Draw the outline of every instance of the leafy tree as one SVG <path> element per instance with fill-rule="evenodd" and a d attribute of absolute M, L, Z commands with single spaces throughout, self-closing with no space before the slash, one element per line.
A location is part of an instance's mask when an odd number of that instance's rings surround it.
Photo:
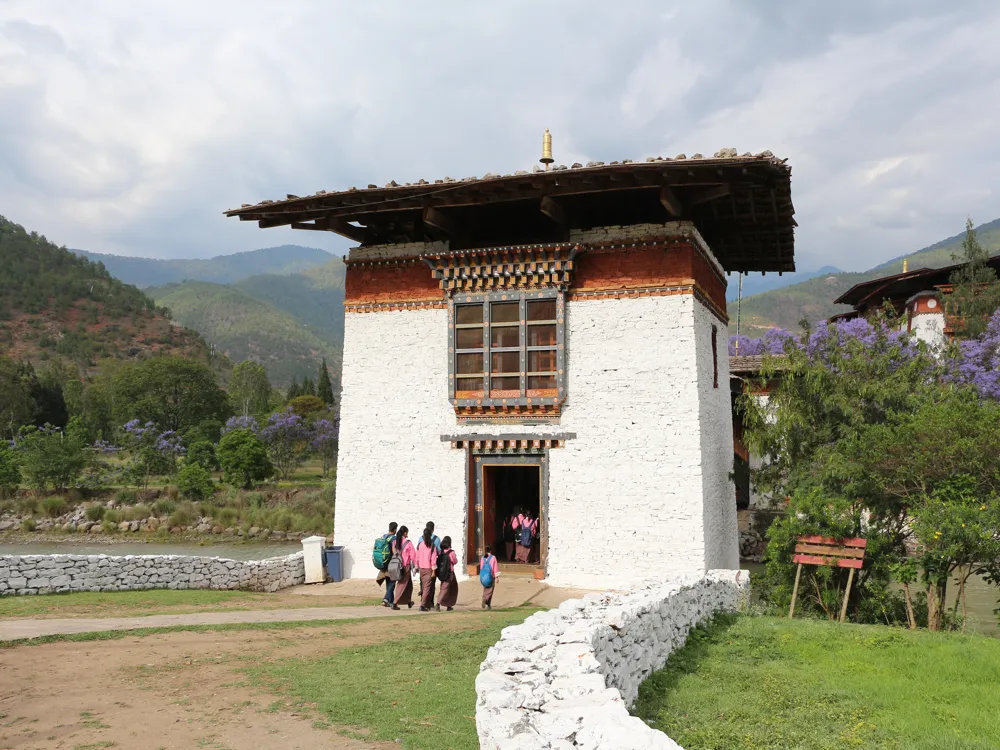
<path fill-rule="evenodd" d="M 302 382 L 299 395 L 307 395 L 316 396 L 316 390 L 315 385 L 311 379 L 307 375 Z"/>
<path fill-rule="evenodd" d="M 193 444 L 188 448 L 185 461 L 186 464 L 197 464 L 207 471 L 213 471 L 219 469 L 219 464 L 214 445 L 208 441 L 200 441 Z"/>
<path fill-rule="evenodd" d="M 17 454 L 8 445 L 5 441 L 0 441 L 0 498 L 9 497 L 16 491 L 22 479 Z"/>
<path fill-rule="evenodd" d="M 7 358 L 0 356 L 0 437 L 13 437 L 21 427 L 31 422 L 33 409 L 33 402 L 27 385 L 21 376 L 21 371 L 17 363 Z"/>
<path fill-rule="evenodd" d="M 1000 310 L 996 310 L 990 318 L 985 331 L 979 336 L 958 342 L 947 354 L 952 372 L 951 377 L 957 382 L 973 386 L 982 397 L 1000 402 Z"/>
<path fill-rule="evenodd" d="M 249 359 L 235 366 L 230 380 L 228 390 L 230 399 L 237 412 L 245 417 L 255 414 L 264 414 L 270 406 L 271 386 L 265 368 L 260 364 Z"/>
<path fill-rule="evenodd" d="M 329 373 L 325 357 L 321 363 L 317 383 L 317 395 L 327 406 L 332 406 L 334 402 L 334 396 L 332 384 Z"/>
<path fill-rule="evenodd" d="M 224 474 L 225 481 L 234 486 L 248 489 L 271 476 L 274 470 L 269 460 L 265 446 L 258 436 L 248 429 L 238 428 L 227 432 L 223 435 L 217 447 L 217 455 Z"/>
<path fill-rule="evenodd" d="M 322 474 L 324 478 L 329 477 L 330 469 L 336 464 L 339 436 L 339 422 L 326 419 L 319 419 L 313 423 L 310 443 L 310 447 L 314 454 L 320 458 L 322 463 Z"/>
<path fill-rule="evenodd" d="M 302 395 L 291 400 L 288 404 L 288 408 L 298 415 L 304 417 L 323 411 L 327 408 L 325 403 L 317 396 L 306 395 Z"/>
<path fill-rule="evenodd" d="M 270 415 L 267 425 L 261 430 L 261 437 L 266 445 L 268 456 L 281 478 L 287 480 L 298 466 L 305 460 L 308 448 L 309 430 L 305 420 L 290 409 Z"/>
<path fill-rule="evenodd" d="M 955 261 L 964 263 L 951 274 L 952 293 L 946 297 L 947 310 L 952 319 L 956 336 L 963 338 L 975 337 L 983 333 L 987 326 L 988 319 L 1000 306 L 1000 282 L 994 269 L 988 265 L 989 253 L 980 243 L 970 217 L 966 224 L 966 233 L 962 245 L 962 255 L 953 257 Z"/>
<path fill-rule="evenodd" d="M 142 424 L 137 420 L 132 420 L 123 426 L 123 439 L 128 458 L 126 469 L 126 475 L 137 488 L 147 488 L 151 476 L 172 474 L 176 467 L 177 458 L 184 455 L 185 450 L 179 436 L 173 431 L 161 432 L 152 421 Z"/>
<path fill-rule="evenodd" d="M 179 432 L 210 419 L 221 420 L 228 416 L 228 406 L 225 392 L 219 388 L 214 374 L 208 366 L 200 362 L 176 356 L 160 356 L 145 361 L 124 363 L 114 375 L 112 380 L 113 412 L 120 423 L 136 419 L 142 422 L 153 422 L 163 429 Z"/>
<path fill-rule="evenodd" d="M 19 452 L 21 468 L 27 482 L 31 487 L 41 490 L 48 488 L 64 489 L 73 486 L 89 463 L 88 447 L 79 430 L 73 429 L 62 430 L 49 426 L 36 427 L 32 425 L 22 429 L 16 441 L 16 448 Z"/>
<path fill-rule="evenodd" d="M 293 378 L 287 390 L 286 395 L 286 400 L 290 401 L 298 396 L 302 395 L 301 387 L 296 377 Z"/>
<path fill-rule="evenodd" d="M 214 487 L 211 476 L 208 471 L 202 465 L 188 460 L 179 470 L 176 477 L 176 485 L 179 492 L 183 497 L 193 500 L 203 500 L 213 495 Z"/>

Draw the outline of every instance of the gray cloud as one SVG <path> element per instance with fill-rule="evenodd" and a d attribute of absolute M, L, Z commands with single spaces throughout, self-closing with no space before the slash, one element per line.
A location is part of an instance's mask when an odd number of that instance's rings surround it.
<path fill-rule="evenodd" d="M 60 243 L 96 251 L 159 257 L 201 257 L 290 242 L 343 250 L 350 243 L 335 236 L 258 228 L 222 218 L 221 210 L 247 201 L 359 185 L 530 168 L 538 154 L 541 129 L 552 129 L 558 161 L 608 160 L 736 147 L 741 151 L 769 148 L 793 164 L 793 193 L 798 213 L 798 266 L 862 268 L 960 231 L 967 213 L 982 221 L 1000 216 L 997 192 L 1000 83 L 1000 10 L 994 2 L 869 1 L 831 3 L 718 0 L 689 3 L 646 2 L 441 3 L 436 11 L 404 3 L 234 2 L 142 4 L 25 1 L 0 4 L 0 212 Z"/>

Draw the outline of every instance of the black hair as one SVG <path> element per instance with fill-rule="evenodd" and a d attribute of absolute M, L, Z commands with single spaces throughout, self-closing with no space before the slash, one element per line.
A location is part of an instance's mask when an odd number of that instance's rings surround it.
<path fill-rule="evenodd" d="M 398 526 L 399 525 L 395 522 L 390 522 L 389 526 L 388 528 L 390 533 L 396 533 Z"/>
<path fill-rule="evenodd" d="M 423 534 L 423 540 L 426 545 L 430 546 L 432 542 L 433 524 L 429 524 L 425 528 Z"/>
<path fill-rule="evenodd" d="M 408 527 L 404 525 L 404 526 L 399 527 L 396 537 L 396 549 L 401 551 L 404 537 L 408 532 Z"/>
<path fill-rule="evenodd" d="M 433 521 L 428 521 L 426 525 L 426 528 L 430 530 L 432 534 L 435 529 L 435 525 Z"/>
<path fill-rule="evenodd" d="M 445 536 L 441 542 L 441 550 L 451 550 L 451 536 Z"/>
<path fill-rule="evenodd" d="M 486 554 L 490 554 L 492 553 L 492 549 L 491 545 L 485 545 L 485 552 Z"/>

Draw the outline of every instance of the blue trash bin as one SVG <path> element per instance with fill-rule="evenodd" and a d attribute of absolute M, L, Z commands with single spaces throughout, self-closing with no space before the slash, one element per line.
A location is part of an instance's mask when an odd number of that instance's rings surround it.
<path fill-rule="evenodd" d="M 341 582 L 343 579 L 343 546 L 329 546 L 324 549 L 325 555 L 325 560 L 328 576 L 333 582 Z"/>

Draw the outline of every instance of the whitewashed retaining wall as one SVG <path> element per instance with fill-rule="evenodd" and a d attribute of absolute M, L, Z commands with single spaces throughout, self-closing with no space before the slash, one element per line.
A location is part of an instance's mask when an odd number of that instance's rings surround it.
<path fill-rule="evenodd" d="M 534 614 L 519 625 L 505 628 L 499 642 L 490 648 L 476 681 L 477 701 L 476 719 L 481 748 L 488 750 L 680 750 L 674 741 L 627 712 L 637 696 L 640 684 L 653 672 L 663 667 L 671 653 L 685 643 L 688 631 L 720 611 L 735 611 L 745 599 L 749 585 L 748 571 L 714 570 L 704 574 L 638 585 L 625 592 L 596 594 L 563 603 L 558 609 Z"/>
<path fill-rule="evenodd" d="M 636 549 L 655 549 L 664 574 L 677 575 L 738 566 L 738 537 L 732 481 L 732 434 L 726 328 L 694 295 L 570 301 L 567 305 L 567 397 L 559 424 L 458 424 L 448 397 L 448 323 L 445 309 L 351 313 L 346 316 L 336 517 L 336 544 L 345 546 L 345 575 L 350 578 L 377 576 L 370 559 L 373 542 L 392 521 L 408 526 L 413 540 L 431 519 L 439 536 L 449 535 L 464 559 L 468 507 L 466 455 L 440 439 L 442 435 L 488 434 L 497 436 L 575 434 L 563 447 L 549 451 L 548 578 L 550 583 L 602 589 L 645 578 L 649 572 L 635 562 Z M 666 225 L 599 229 L 593 239 L 662 234 L 691 236 L 700 242 L 695 229 L 680 222 Z M 600 566 L 580 566 L 579 550 L 601 549 Z M 712 326 L 717 327 L 718 389 L 713 385 Z"/>
<path fill-rule="evenodd" d="M 121 556 L 64 554 L 46 555 L 0 556 L 0 596 L 45 594 L 87 591 L 117 591 L 159 589 L 190 589 L 243 590 L 272 592 L 304 582 L 303 554 L 299 552 L 291 555 L 261 560 L 240 561 L 215 557 L 167 555 L 133 555 Z"/>

